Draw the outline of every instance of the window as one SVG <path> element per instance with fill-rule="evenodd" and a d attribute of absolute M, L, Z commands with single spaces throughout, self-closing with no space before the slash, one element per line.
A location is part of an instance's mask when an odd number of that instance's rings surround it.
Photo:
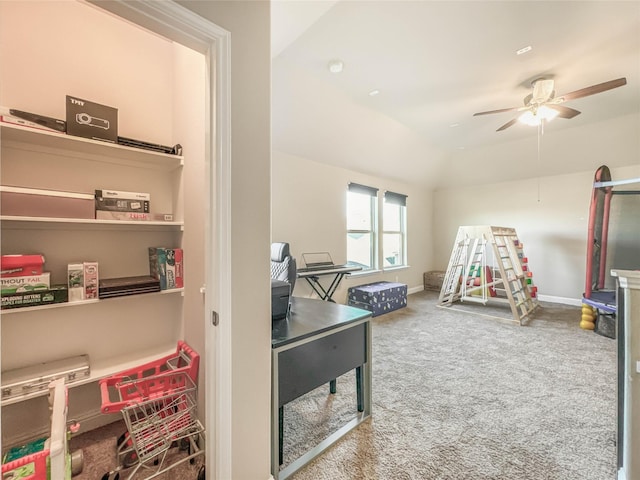
<path fill-rule="evenodd" d="M 377 189 L 353 183 L 349 183 L 347 195 L 347 262 L 352 265 L 361 266 L 364 271 L 377 269 L 377 238 L 378 234 L 377 227 Z"/>
<path fill-rule="evenodd" d="M 406 195 L 386 191 L 384 195 L 383 220 L 383 238 L 382 242 L 383 260 L 383 268 L 396 267 L 406 265 Z"/>

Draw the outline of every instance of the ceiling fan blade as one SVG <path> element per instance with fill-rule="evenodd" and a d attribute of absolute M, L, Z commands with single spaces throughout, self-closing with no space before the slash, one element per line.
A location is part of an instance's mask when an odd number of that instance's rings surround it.
<path fill-rule="evenodd" d="M 615 88 L 626 85 L 627 82 L 625 77 L 617 79 L 590 86 L 579 90 L 562 95 L 557 97 L 558 103 L 564 102 L 575 99 L 580 98 L 599 93 Z"/>
<path fill-rule="evenodd" d="M 558 112 L 558 117 L 561 118 L 570 119 L 580 114 L 581 112 L 577 110 L 564 106 L 559 105 L 547 104 L 547 107 L 554 110 Z"/>
<path fill-rule="evenodd" d="M 502 131 L 508 128 L 517 122 L 517 118 L 515 118 L 503 125 L 495 131 L 498 131 L 496 132 Z"/>
<path fill-rule="evenodd" d="M 489 114 L 502 113 L 511 111 L 515 111 L 519 109 L 519 107 L 510 107 L 512 108 L 507 108 L 495 110 L 474 113 L 473 116 L 485 115 Z"/>

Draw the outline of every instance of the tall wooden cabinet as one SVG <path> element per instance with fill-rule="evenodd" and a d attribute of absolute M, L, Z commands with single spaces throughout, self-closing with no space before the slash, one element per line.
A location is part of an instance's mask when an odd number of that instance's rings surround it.
<path fill-rule="evenodd" d="M 174 214 L 174 222 L 147 222 L 1 216 L 1 254 L 40 253 L 45 256 L 45 270 L 51 272 L 51 284 L 66 284 L 67 264 L 85 261 L 98 261 L 100 279 L 148 274 L 148 246 L 183 246 L 183 157 L 127 147 L 61 134 L 3 124 L 1 128 L 1 184 L 7 185 L 93 194 L 95 189 L 106 188 L 150 193 L 152 212 Z M 70 413 L 95 422 L 96 404 L 99 400 L 97 381 L 118 371 L 159 357 L 175 350 L 177 340 L 184 335 L 183 288 L 156 293 L 1 311 L 1 363 L 3 371 L 81 354 L 89 355 L 91 375 L 70 389 Z M 44 391 L 2 401 L 2 422 L 3 438 L 18 439 L 32 437 L 46 422 L 47 409 Z M 24 401 L 33 402 L 33 407 L 17 407 Z M 190 253 L 185 250 L 185 263 Z"/>

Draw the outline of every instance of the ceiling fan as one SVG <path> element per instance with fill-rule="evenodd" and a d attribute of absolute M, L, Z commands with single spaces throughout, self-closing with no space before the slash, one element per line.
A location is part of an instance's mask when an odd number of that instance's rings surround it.
<path fill-rule="evenodd" d="M 565 103 L 565 102 L 599 93 L 626 85 L 626 77 L 617 79 L 594 85 L 559 96 L 555 96 L 553 79 L 538 78 L 532 82 L 532 92 L 524 98 L 524 106 L 500 109 L 475 113 L 475 116 L 514 111 L 525 112 L 505 124 L 496 130 L 501 132 L 520 120 L 531 125 L 539 125 L 544 120 L 548 120 L 557 116 L 561 118 L 571 119 L 582 112 L 559 104 Z"/>

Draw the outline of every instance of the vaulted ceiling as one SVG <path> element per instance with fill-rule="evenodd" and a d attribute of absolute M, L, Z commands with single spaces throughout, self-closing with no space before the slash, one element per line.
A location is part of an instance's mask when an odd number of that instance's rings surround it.
<path fill-rule="evenodd" d="M 315 161 L 437 188 L 480 181 L 506 181 L 540 174 L 540 168 L 553 175 L 591 169 L 594 163 L 640 164 L 640 1 L 294 1 L 274 0 L 272 4 L 272 121 L 273 149 Z M 541 77 L 554 79 L 556 96 L 621 77 L 627 78 L 627 85 L 563 104 L 582 113 L 571 119 L 558 118 L 544 125 L 544 131 L 518 123 L 499 133 L 495 130 L 516 116 L 518 111 L 473 117 L 476 112 L 524 105 L 524 97 L 532 91 L 531 82 Z M 593 155 L 594 146 L 622 139 L 636 144 L 636 158 L 583 159 Z M 345 66 L 341 73 L 330 73 L 328 63 L 339 59 Z M 522 167 L 515 159 L 538 162 L 538 173 Z M 545 154 L 549 165 L 541 165 L 540 154 Z M 526 47 L 531 49 L 519 55 L 515 52 Z"/>

